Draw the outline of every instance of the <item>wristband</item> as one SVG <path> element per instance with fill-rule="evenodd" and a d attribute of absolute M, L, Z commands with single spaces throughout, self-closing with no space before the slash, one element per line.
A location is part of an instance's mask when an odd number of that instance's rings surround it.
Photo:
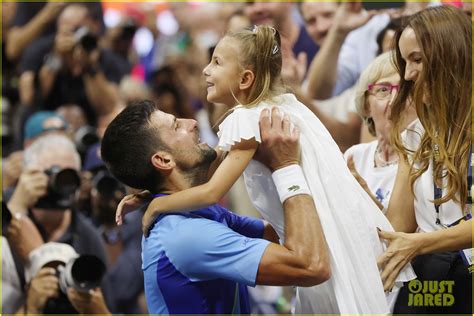
<path fill-rule="evenodd" d="M 289 198 L 298 195 L 306 194 L 311 195 L 309 188 L 306 181 L 302 170 L 300 166 L 295 164 L 290 166 L 279 169 L 272 173 L 272 177 L 278 192 L 280 200 L 282 204 Z"/>

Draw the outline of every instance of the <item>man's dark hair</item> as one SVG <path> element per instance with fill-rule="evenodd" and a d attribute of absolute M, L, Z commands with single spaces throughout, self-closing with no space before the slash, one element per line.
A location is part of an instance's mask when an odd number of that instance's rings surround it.
<path fill-rule="evenodd" d="M 383 53 L 383 40 L 385 36 L 386 33 L 390 30 L 392 30 L 396 32 L 402 27 L 402 23 L 405 18 L 406 20 L 406 16 L 402 18 L 396 18 L 392 19 L 386 27 L 382 30 L 381 30 L 377 36 L 376 40 L 378 47 L 377 56 Z M 392 47 L 396 47 L 395 37 L 392 41 Z"/>
<path fill-rule="evenodd" d="M 122 111 L 110 124 L 107 128 L 104 135 L 101 146 L 101 154 L 103 159 L 111 173 L 122 182 L 131 187 L 139 189 L 146 189 L 152 192 L 156 192 L 163 180 L 162 176 L 153 166 L 151 162 L 152 155 L 158 151 L 162 150 L 166 151 L 170 149 L 162 142 L 158 130 L 151 125 L 151 115 L 158 110 L 157 106 L 151 101 L 146 100 L 133 103 Z"/>

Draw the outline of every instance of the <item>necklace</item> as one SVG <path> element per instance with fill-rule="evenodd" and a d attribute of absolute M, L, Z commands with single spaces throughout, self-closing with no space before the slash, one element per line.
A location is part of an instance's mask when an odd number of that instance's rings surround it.
<path fill-rule="evenodd" d="M 397 155 L 394 159 L 387 161 L 383 158 L 382 153 L 380 147 L 380 142 L 377 146 L 374 157 L 374 163 L 375 167 L 386 167 L 392 165 L 397 164 L 399 159 Z"/>

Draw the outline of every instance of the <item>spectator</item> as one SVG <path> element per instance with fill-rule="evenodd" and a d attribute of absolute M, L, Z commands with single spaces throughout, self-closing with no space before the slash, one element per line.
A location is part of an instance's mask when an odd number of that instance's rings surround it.
<path fill-rule="evenodd" d="M 319 47 L 314 43 L 303 25 L 300 25 L 293 17 L 295 7 L 293 3 L 251 1 L 253 2 L 247 2 L 244 8 L 244 12 L 250 20 L 251 24 L 257 25 L 264 24 L 272 26 L 278 30 L 282 36 L 282 46 L 288 46 L 292 51 L 296 58 L 303 58 L 300 56 L 305 55 L 306 61 L 306 68 L 309 68 L 309 64 L 318 51 Z"/>
<path fill-rule="evenodd" d="M 412 16 L 396 36 L 396 65 L 401 78 L 400 90 L 392 106 L 391 118 L 394 126 L 392 136 L 395 145 L 401 154 L 396 181 L 388 209 L 386 213 L 397 233 L 380 232 L 380 236 L 390 242 L 387 251 L 378 261 L 382 270 L 382 279 L 386 289 L 390 289 L 400 267 L 411 261 L 420 282 L 453 281 L 452 295 L 455 299 L 451 306 L 438 307 L 424 306 L 410 306 L 408 300 L 409 287 L 402 288 L 394 313 L 421 313 L 470 314 L 472 310 L 472 276 L 469 272 L 469 266 L 464 264 L 460 250 L 472 252 L 472 199 L 470 193 L 472 182 L 471 170 L 472 166 L 471 122 L 472 118 L 472 20 L 461 10 L 448 5 L 423 10 Z M 407 100 L 412 100 L 419 119 L 412 130 L 408 130 L 402 143 L 400 133 L 404 125 L 404 112 L 408 105 Z"/>
<path fill-rule="evenodd" d="M 88 195 L 90 199 L 91 217 L 104 242 L 108 260 L 108 269 L 103 282 L 103 286 L 106 290 L 106 300 L 112 313 L 140 314 L 144 312 L 140 309 L 138 300 L 143 291 L 143 274 L 141 270 L 141 212 L 136 212 L 127 216 L 124 225 L 117 227 L 115 220 L 115 211 L 119 202 L 125 195 L 126 190 L 125 186 L 113 177 L 107 170 L 104 163 L 100 157 L 100 143 L 89 148 L 85 161 L 83 173 L 88 173 L 87 177 L 90 181 Z"/>
<path fill-rule="evenodd" d="M 346 161 L 353 159 L 353 166 L 365 181 L 369 190 L 384 207 L 388 207 L 388 203 L 392 192 L 398 165 L 398 155 L 390 140 L 390 135 L 392 131 L 392 126 L 389 120 L 391 106 L 399 87 L 400 77 L 391 61 L 392 53 L 386 52 L 374 60 L 362 74 L 355 89 L 357 110 L 367 125 L 370 133 L 377 139 L 373 141 L 353 146 L 346 151 L 344 155 Z M 408 124 L 417 118 L 413 107 L 407 107 L 404 120 Z"/>
<path fill-rule="evenodd" d="M 94 31 L 94 22 L 86 6 L 75 4 L 67 6 L 60 15 L 57 22 L 58 30 L 56 35 L 35 43 L 24 57 L 20 66 L 20 73 L 33 72 L 38 72 L 38 89 L 28 94 L 36 94 L 38 106 L 45 109 L 54 110 L 62 104 L 73 103 L 80 105 L 84 110 L 88 119 L 92 124 L 96 123 L 97 119 L 111 112 L 120 105 L 117 86 L 121 78 L 126 72 L 126 68 L 117 56 L 109 51 L 101 49 L 97 46 L 100 34 Z"/>
<path fill-rule="evenodd" d="M 57 167 L 61 170 L 68 168 L 68 180 L 73 177 L 74 169 L 77 173 L 80 169 L 80 160 L 73 143 L 65 136 L 52 134 L 43 136 L 35 140 L 24 152 L 24 168 L 18 183 L 8 204 L 8 208 L 13 212 L 29 216 L 41 234 L 42 239 L 47 242 L 54 241 L 70 244 L 78 254 L 91 254 L 96 256 L 106 263 L 105 250 L 100 237 L 93 227 L 76 208 L 71 198 L 74 193 L 71 189 L 59 196 L 55 194 L 51 185 L 53 176 L 48 176 L 45 172 L 51 172 L 51 168 Z M 18 270 L 20 277 L 24 274 Z M 23 266 L 18 266 L 21 271 Z"/>

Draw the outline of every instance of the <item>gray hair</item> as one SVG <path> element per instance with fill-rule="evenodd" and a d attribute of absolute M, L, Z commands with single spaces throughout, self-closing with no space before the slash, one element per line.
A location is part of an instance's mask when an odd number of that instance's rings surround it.
<path fill-rule="evenodd" d="M 37 163 L 39 157 L 46 152 L 56 152 L 60 151 L 69 152 L 74 155 L 75 164 L 78 170 L 82 169 L 81 168 L 81 159 L 78 153 L 74 144 L 67 136 L 58 134 L 47 134 L 40 137 L 33 142 L 30 146 L 25 149 L 24 154 L 24 159 L 23 163 L 25 168 Z"/>
<path fill-rule="evenodd" d="M 372 119 L 368 116 L 367 97 L 368 85 L 376 82 L 380 79 L 391 75 L 397 73 L 396 68 L 392 61 L 393 51 L 389 51 L 380 55 L 373 60 L 362 73 L 356 85 L 355 92 L 355 100 L 356 110 L 368 127 L 370 134 L 375 135 L 375 125 Z"/>

